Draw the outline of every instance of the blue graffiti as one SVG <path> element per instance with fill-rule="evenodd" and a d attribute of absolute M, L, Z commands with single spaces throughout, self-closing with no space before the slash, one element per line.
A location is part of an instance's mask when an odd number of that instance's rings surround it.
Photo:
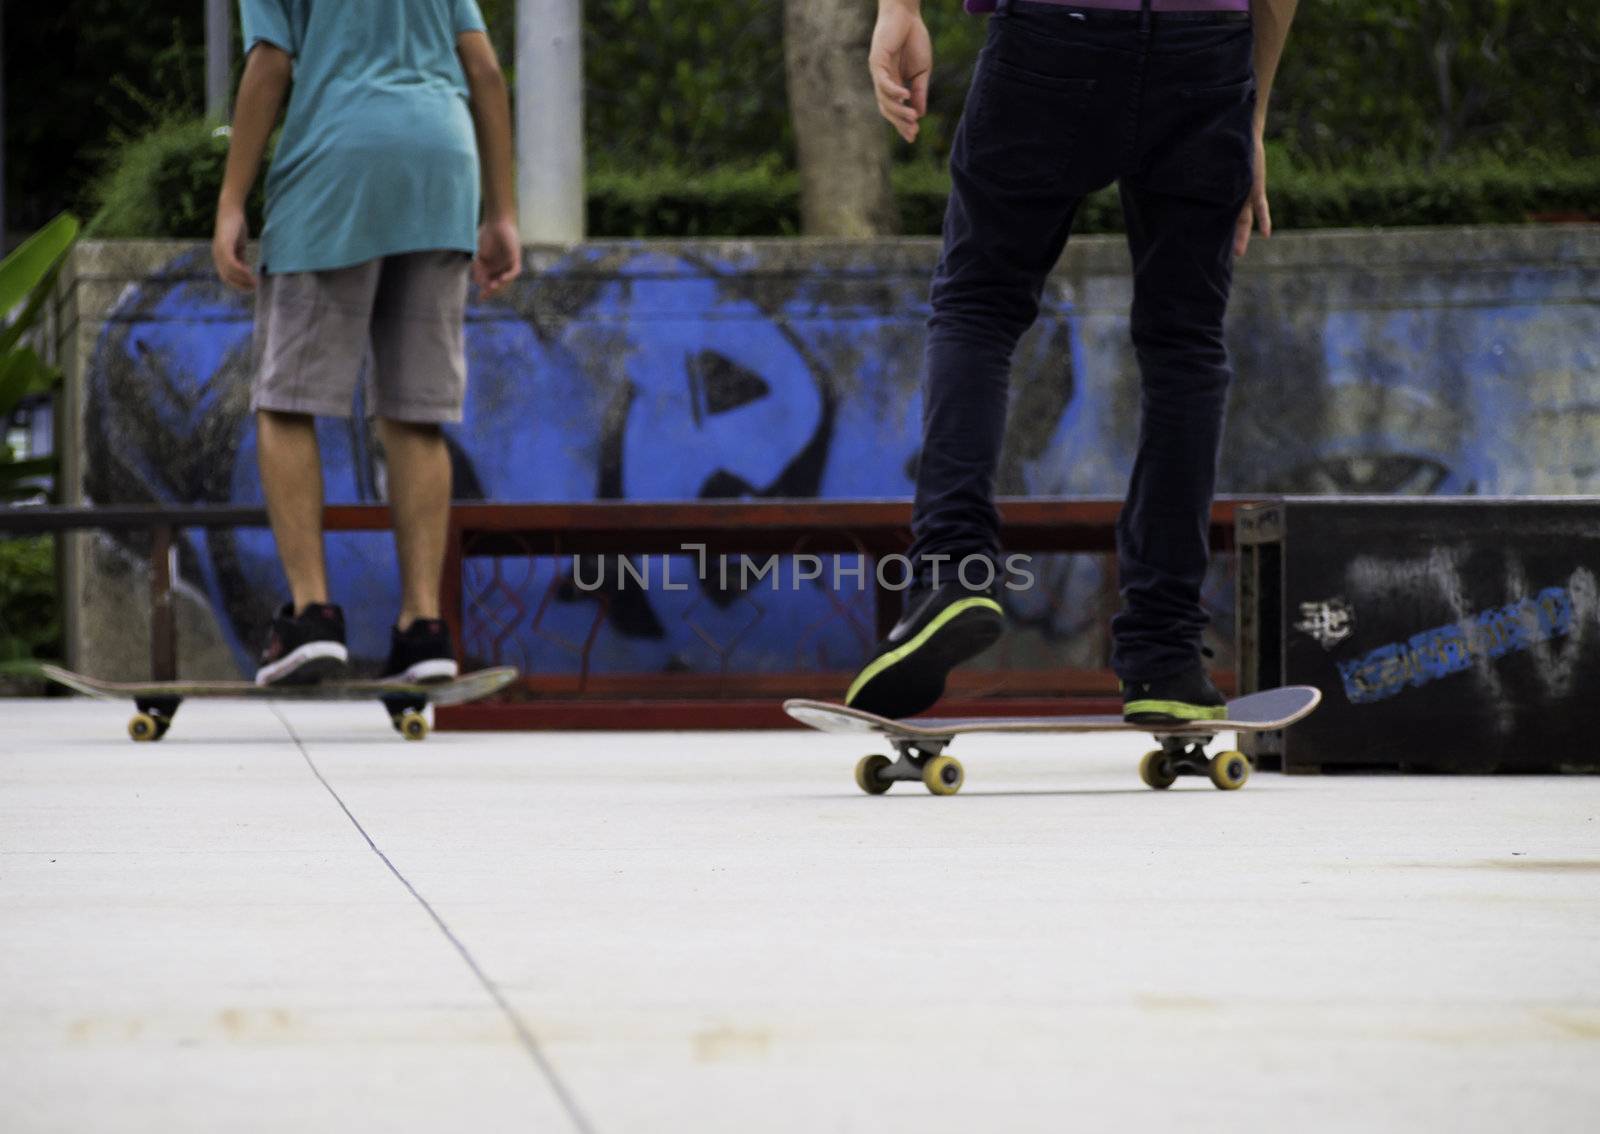
<path fill-rule="evenodd" d="M 825 279 L 795 278 L 780 288 L 750 286 L 737 264 L 641 246 L 579 249 L 501 302 L 470 306 L 467 329 L 469 384 L 465 423 L 448 431 L 459 500 L 543 501 L 909 496 L 920 429 L 920 342 L 926 310 L 919 300 L 880 311 L 831 297 Z M 782 566 L 781 601 L 718 585 L 646 590 L 614 580 L 595 594 L 573 587 L 570 558 L 515 565 L 466 561 L 470 661 L 504 660 L 541 673 L 784 671 L 798 667 L 846 668 L 859 660 L 873 639 L 870 591 L 837 593 Z M 214 281 L 198 248 L 126 292 L 108 320 L 89 370 L 89 492 L 98 502 L 262 502 L 249 406 L 250 320 L 248 306 Z M 269 531 L 189 532 L 182 573 L 205 590 L 240 669 L 249 668 L 263 623 L 284 589 Z M 345 606 L 352 653 L 369 662 L 383 656 L 399 594 L 387 535 L 333 533 L 326 540 L 330 584 Z M 386 469 L 358 398 L 352 420 L 318 422 L 328 500 L 355 503 L 383 500 Z M 1059 298 L 1018 353 L 1021 366 L 1069 373 L 1068 304 Z M 1044 410 L 1058 417 L 1072 400 L 1070 379 Z M 1016 479 L 1031 484 L 1036 454 L 1016 460 Z M 1094 609 L 1091 589 L 1065 609 Z M 673 564 L 674 578 L 690 573 L 686 559 Z"/>
<path fill-rule="evenodd" d="M 1337 663 L 1345 691 L 1352 704 L 1368 704 L 1392 698 L 1409 687 L 1418 687 L 1467 670 L 1480 662 L 1492 661 L 1570 633 L 1574 626 L 1574 605 L 1570 593 L 1563 587 L 1548 587 L 1536 595 L 1478 613 L 1466 619 L 1418 633 L 1402 643 L 1391 643 L 1373 650 L 1359 658 Z"/>
<path fill-rule="evenodd" d="M 909 497 L 918 456 L 926 279 L 874 259 L 802 261 L 741 245 L 585 245 L 527 275 L 502 300 L 468 309 L 468 420 L 449 434 L 459 500 L 542 501 Z M 1282 307 L 1275 275 L 1242 275 L 1229 334 L 1239 374 L 1218 486 L 1225 492 L 1512 494 L 1593 490 L 1593 406 L 1584 386 L 1600 329 L 1581 265 L 1562 263 L 1513 273 L 1502 290 L 1425 271 L 1382 276 L 1326 272 L 1291 313 Z M 123 289 L 86 368 L 84 492 L 96 503 L 247 503 L 261 500 L 248 402 L 251 310 L 214 279 L 205 248 L 193 247 Z M 739 672 L 806 665 L 849 666 L 871 642 L 871 617 L 813 583 L 754 610 L 748 594 L 721 586 L 674 593 L 609 584 L 593 595 L 573 587 L 571 561 L 467 562 L 485 646 L 542 672 L 716 671 L 734 655 Z M 1139 387 L 1121 290 L 1094 273 L 1052 278 L 1037 326 L 1016 348 L 1007 446 L 995 487 L 1004 494 L 1120 495 L 1137 438 Z M 1058 664 L 1099 664 L 1116 592 L 1103 559 L 1072 555 L 1039 563 L 1041 586 L 1007 600 L 1014 623 L 1037 635 L 1026 648 Z M 188 533 L 182 554 L 182 577 L 204 591 L 242 669 L 283 586 L 266 531 Z M 331 581 L 345 603 L 357 659 L 382 654 L 398 593 L 386 535 L 330 535 Z M 375 502 L 384 498 L 383 456 L 361 417 L 319 424 L 330 501 Z M 1205 598 L 1225 627 L 1233 596 L 1226 570 L 1214 571 Z M 1461 664 L 1453 638 L 1428 647 L 1441 666 Z M 1416 671 L 1404 644 L 1392 666 Z"/>

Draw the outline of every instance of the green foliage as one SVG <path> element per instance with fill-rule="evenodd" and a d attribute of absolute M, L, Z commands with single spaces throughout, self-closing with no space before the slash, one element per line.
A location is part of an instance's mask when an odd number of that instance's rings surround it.
<path fill-rule="evenodd" d="M 60 379 L 60 371 L 47 363 L 21 338 L 36 324 L 79 229 L 77 218 L 64 214 L 53 219 L 0 262 L 0 319 L 15 310 L 15 315 L 0 330 L 0 433 L 22 399 L 49 391 Z M 30 539 L 0 539 L 0 674 L 25 673 L 34 658 L 60 651 L 53 539 L 43 537 Z M 37 494 L 41 482 L 55 471 L 54 458 L 16 459 L 0 435 L 0 503 Z"/>
<path fill-rule="evenodd" d="M 1517 163 L 1531 153 L 1557 158 L 1600 156 L 1600 5 L 1588 0 L 1320 0 L 1301 4 L 1274 95 L 1271 135 L 1295 166 L 1331 170 L 1406 162 L 1428 165 L 1490 154 Z M 776 0 L 589 0 L 584 6 L 586 128 L 591 164 L 600 170 L 792 166 L 794 158 L 784 79 L 781 3 Z M 12 223 L 27 228 L 63 207 L 77 206 L 94 168 L 108 152 L 164 123 L 201 114 L 203 7 L 193 0 L 67 0 L 6 7 L 7 82 L 12 92 L 46 90 L 49 97 L 11 101 L 6 140 Z M 899 162 L 940 167 L 945 162 L 987 21 L 964 15 L 955 0 L 928 0 L 923 9 L 937 46 L 923 137 L 914 147 L 892 142 Z M 509 66 L 514 42 L 514 0 L 480 0 L 494 43 Z M 210 227 L 190 220 L 184 234 L 203 235 Z"/>
<path fill-rule="evenodd" d="M 1320 0 L 1300 6 L 1274 91 L 1269 131 L 1296 163 L 1317 167 L 1361 166 L 1374 158 L 1431 164 L 1460 155 L 1491 155 L 1518 162 L 1531 152 L 1572 157 L 1600 157 L 1600 6 L 1589 0 Z"/>
<path fill-rule="evenodd" d="M 137 136 L 173 114 L 201 114 L 204 100 L 203 5 L 195 0 L 55 0 L 49 3 L 6 3 L 4 20 L 6 105 L 5 134 L 8 219 L 13 230 L 36 228 L 61 209 L 84 210 L 84 191 L 116 141 Z"/>
<path fill-rule="evenodd" d="M 60 655 L 61 639 L 53 538 L 48 536 L 0 539 L 0 674 L 27 674 L 37 659 L 46 660 Z"/>
<path fill-rule="evenodd" d="M 1516 223 L 1541 219 L 1600 219 L 1600 157 L 1580 161 L 1511 163 L 1492 158 L 1456 160 L 1428 169 L 1404 162 L 1379 170 L 1348 169 L 1325 172 L 1285 168 L 1269 185 L 1275 225 L 1293 229 L 1341 227 Z"/>
<path fill-rule="evenodd" d="M 793 138 L 787 110 L 782 34 L 783 4 L 774 0 L 587 0 L 584 5 L 585 123 L 590 159 L 599 168 L 707 167 L 721 163 L 793 162 Z"/>
<path fill-rule="evenodd" d="M 0 431 L 6 426 L 16 408 L 26 398 L 47 392 L 60 380 L 60 370 L 44 361 L 33 347 L 22 342 L 23 336 L 37 324 L 67 253 L 78 234 L 79 224 L 76 218 L 63 213 L 41 229 L 0 262 L 0 318 L 18 309 L 0 330 Z M 30 497 L 38 493 L 41 482 L 54 471 L 54 459 L 17 460 L 9 446 L 0 435 L 0 502 Z"/>
<path fill-rule="evenodd" d="M 42 294 L 52 282 L 66 253 L 76 238 L 79 227 L 77 219 L 67 214 L 62 214 L 34 234 L 0 262 L 0 316 L 4 316 L 25 298 L 30 298 L 30 307 L 24 314 L 37 316 L 37 303 L 42 301 Z M 27 326 L 19 319 L 12 332 L 0 337 L 0 350 L 8 349 Z"/>
<path fill-rule="evenodd" d="M 1600 160 L 1507 162 L 1494 157 L 1446 162 L 1432 169 L 1398 160 L 1325 170 L 1292 165 L 1282 147 L 1273 146 L 1270 186 L 1275 222 L 1284 229 L 1425 224 L 1519 223 L 1535 217 L 1600 214 Z M 772 156 L 760 163 L 724 164 L 693 173 L 676 164 L 641 169 L 595 168 L 588 180 L 588 229 L 594 237 L 784 236 L 799 233 L 799 181 L 794 171 Z M 208 238 L 227 145 L 199 119 L 169 124 L 124 149 L 124 161 L 99 183 L 101 207 L 88 231 L 100 237 Z M 949 182 L 944 170 L 920 161 L 895 166 L 893 174 L 905 234 L 935 235 L 940 231 Z M 1080 210 L 1076 232 L 1120 232 L 1121 209 L 1114 189 L 1090 197 Z M 260 185 L 251 201 L 253 231 L 259 232 Z"/>
<path fill-rule="evenodd" d="M 722 167 L 694 175 L 670 168 L 628 173 L 597 171 L 588 181 L 588 225 L 592 237 L 703 236 L 791 236 L 800 232 L 798 175 L 775 165 L 761 167 Z"/>
<path fill-rule="evenodd" d="M 1555 156 L 1600 157 L 1600 6 L 1587 0 L 1319 0 L 1300 5 L 1274 94 L 1270 133 L 1290 161 L 1309 168 L 1386 166 L 1395 160 L 1426 164 L 1490 154 L 1515 162 L 1531 152 Z M 770 0 L 591 0 L 585 7 L 586 126 L 591 160 L 602 168 L 749 166 L 775 159 L 792 166 L 793 150 L 783 73 L 781 4 Z M 936 45 L 928 116 L 915 146 L 893 143 L 898 162 L 944 165 L 988 23 L 966 15 L 954 0 L 929 0 L 922 8 Z M 484 3 L 492 28 L 498 18 L 509 31 L 510 0 Z"/>
<path fill-rule="evenodd" d="M 1524 222 L 1530 219 L 1584 217 L 1600 220 L 1600 161 L 1512 165 L 1496 159 L 1453 163 L 1431 171 L 1398 162 L 1386 169 L 1322 172 L 1293 168 L 1278 155 L 1272 167 L 1269 189 L 1276 226 L 1282 229 Z M 673 170 L 596 174 L 589 183 L 589 224 L 595 237 L 783 236 L 799 231 L 799 187 L 797 175 L 776 167 L 733 167 L 696 175 Z M 949 184 L 945 173 L 919 164 L 895 168 L 894 179 L 904 232 L 909 235 L 936 235 L 940 230 Z M 1121 232 L 1123 219 L 1115 189 L 1092 195 L 1081 206 L 1074 230 L 1080 233 Z"/>
<path fill-rule="evenodd" d="M 1273 118 L 1275 218 L 1286 227 L 1521 220 L 1532 213 L 1594 212 L 1591 166 L 1570 159 L 1600 158 L 1600 5 L 1567 0 L 1321 0 L 1301 6 L 1275 92 Z M 584 6 L 586 121 L 590 165 L 589 226 L 596 236 L 786 234 L 798 231 L 797 185 L 784 79 L 781 5 L 773 0 L 590 0 Z M 193 112 L 163 119 L 149 133 L 120 145 L 93 191 L 95 235 L 206 238 L 227 147 Z M 905 232 L 937 233 L 945 193 L 943 169 L 987 23 L 963 14 L 958 3 L 929 1 L 923 9 L 936 43 L 929 113 L 916 146 L 892 141 Z M 514 40 L 514 0 L 480 0 L 493 40 L 508 63 Z M 165 104 L 123 92 L 118 120 L 132 121 L 189 98 L 171 78 Z M 1113 231 L 1121 224 L 1113 194 L 1086 201 L 1080 231 Z M 189 49 L 176 41 L 139 57 L 158 77 L 182 68 Z M 252 230 L 260 230 L 261 186 L 252 198 Z M 189 36 L 191 28 L 169 21 L 161 29 L 170 37 Z"/>
<path fill-rule="evenodd" d="M 226 161 L 228 141 L 215 125 L 199 117 L 168 119 L 146 134 L 120 146 L 90 194 L 96 210 L 88 227 L 88 234 L 98 238 L 179 238 L 210 239 Z M 247 205 L 252 232 L 259 234 L 263 206 L 264 178 L 259 178 Z"/>

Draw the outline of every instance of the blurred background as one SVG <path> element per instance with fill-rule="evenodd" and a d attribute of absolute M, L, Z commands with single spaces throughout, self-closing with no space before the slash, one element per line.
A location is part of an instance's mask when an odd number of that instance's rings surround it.
<path fill-rule="evenodd" d="M 468 312 L 469 420 L 450 434 L 460 500 L 561 502 L 907 498 L 919 453 L 921 328 L 948 182 L 944 164 L 986 25 L 950 0 L 923 3 L 936 42 L 930 113 L 920 142 L 905 146 L 876 116 L 864 67 L 874 5 L 855 0 L 522 0 L 487 0 L 489 31 L 530 115 L 518 123 L 524 238 L 547 243 L 509 294 Z M 1322 0 L 1301 5 L 1275 91 L 1269 130 L 1275 241 L 1257 243 L 1240 269 L 1228 330 L 1237 372 L 1221 486 L 1232 494 L 1502 495 L 1600 492 L 1600 412 L 1595 399 L 1600 189 L 1600 6 L 1563 0 Z M 23 337 L 37 355 L 0 383 L 0 501 L 172 506 L 260 503 L 247 392 L 251 305 L 216 282 L 206 247 L 228 141 L 223 126 L 241 64 L 236 9 L 216 0 L 67 0 L 4 9 L 4 206 L 7 245 L 61 239 L 61 280 Z M 871 603 L 811 585 L 779 602 L 726 590 L 575 597 L 568 560 L 469 559 L 462 568 L 469 661 L 505 661 L 560 682 L 573 674 L 847 673 L 873 641 Z M 1113 238 L 1074 242 L 1015 361 L 1013 421 L 999 481 L 1004 494 L 1079 498 L 1119 496 L 1133 449 L 1139 381 L 1126 332 L 1127 252 Z M 0 539 L 0 659 L 60 658 L 104 676 L 146 673 L 146 646 L 118 614 L 148 605 L 148 540 L 125 534 Z M 281 585 L 267 532 L 188 530 L 176 561 L 184 671 L 229 676 L 246 667 Z M 1036 592 L 1014 599 L 1006 672 L 1051 665 L 1102 673 L 1116 585 L 1102 556 L 1052 556 Z M 332 536 L 334 581 L 352 594 L 352 642 L 359 659 L 383 652 L 394 589 L 386 535 Z M 360 419 L 321 426 L 332 502 L 381 502 L 384 455 Z M 1233 563 L 1222 558 L 1209 590 L 1220 668 L 1233 666 Z M 1116 233 L 1122 221 L 1113 190 L 1080 210 L 1079 233 Z M 564 17 L 581 29 L 581 57 L 552 50 Z M 64 211 L 82 218 L 82 234 L 44 227 Z M 546 197 L 546 166 L 571 175 Z M 848 237 L 832 246 L 780 238 Z"/>
<path fill-rule="evenodd" d="M 1532 214 L 1595 215 L 1600 206 L 1600 6 L 1568 0 L 1319 0 L 1301 5 L 1270 117 L 1276 216 L 1285 227 L 1520 221 Z M 583 110 L 590 237 L 789 234 L 803 230 L 794 108 L 807 106 L 805 71 L 786 81 L 784 4 L 779 0 L 587 0 L 583 5 Z M 198 0 L 66 0 L 51 4 L 8 5 L 5 15 L 6 231 L 15 237 L 67 208 L 90 220 L 90 232 L 108 236 L 207 236 L 222 150 L 205 125 L 204 5 Z M 929 119 L 917 146 L 902 145 L 867 121 L 892 159 L 893 208 L 877 226 L 884 232 L 936 234 L 942 210 L 945 159 L 986 24 L 963 14 L 957 0 L 928 0 L 923 10 L 937 42 Z M 843 53 L 846 73 L 862 72 L 868 4 L 795 0 L 819 25 L 840 30 L 826 48 Z M 514 69 L 515 0 L 485 0 L 481 5 L 504 63 Z M 1120 218 L 1107 199 L 1084 210 L 1081 231 L 1114 231 Z"/>

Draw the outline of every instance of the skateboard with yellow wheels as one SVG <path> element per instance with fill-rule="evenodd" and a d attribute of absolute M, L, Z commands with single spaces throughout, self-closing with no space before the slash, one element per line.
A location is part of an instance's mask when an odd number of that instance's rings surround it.
<path fill-rule="evenodd" d="M 963 765 L 943 751 L 956 737 L 971 733 L 1038 733 L 1141 732 L 1154 736 L 1160 747 L 1146 753 L 1140 763 L 1140 778 L 1150 788 L 1165 789 L 1184 776 L 1204 776 L 1221 790 L 1237 790 L 1248 780 L 1252 768 L 1246 755 L 1233 750 L 1208 755 L 1206 749 L 1218 733 L 1268 731 L 1285 728 L 1310 713 L 1322 699 L 1320 691 L 1310 686 L 1289 686 L 1252 694 L 1227 702 L 1225 718 L 1193 722 L 1131 724 L 1116 716 L 1072 716 L 1009 718 L 916 718 L 893 720 L 838 704 L 800 699 L 784 701 L 784 710 L 796 720 L 822 732 L 875 734 L 884 737 L 897 753 L 895 758 L 876 753 L 864 756 L 856 766 L 856 783 L 865 793 L 882 794 L 898 781 L 919 781 L 934 795 L 953 795 L 964 783 Z"/>
<path fill-rule="evenodd" d="M 166 734 L 181 702 L 194 698 L 240 698 L 274 700 L 381 701 L 397 731 L 408 740 L 424 740 L 430 731 L 423 711 L 427 705 L 459 704 L 486 697 L 514 681 L 520 674 L 514 667 L 491 668 L 436 682 L 418 683 L 383 680 L 336 680 L 317 684 L 262 686 L 243 681 L 110 682 L 88 677 L 49 664 L 39 667 L 45 677 L 75 691 L 102 700 L 133 700 L 137 711 L 128 724 L 129 737 L 138 742 L 160 741 Z"/>

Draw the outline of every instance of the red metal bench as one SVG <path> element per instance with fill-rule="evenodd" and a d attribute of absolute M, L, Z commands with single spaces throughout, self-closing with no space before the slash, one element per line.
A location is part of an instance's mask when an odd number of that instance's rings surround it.
<path fill-rule="evenodd" d="M 872 559 L 905 551 L 910 543 L 910 507 L 904 500 L 860 501 L 797 500 L 522 504 L 462 504 L 454 509 L 444 597 L 459 642 L 471 640 L 475 600 L 468 577 L 468 562 L 479 558 L 681 554 L 685 544 L 703 546 L 706 554 L 862 554 Z M 789 724 L 778 704 L 786 696 L 841 697 L 850 679 L 850 672 L 594 674 L 588 671 L 586 651 L 576 674 L 528 674 L 505 698 L 437 710 L 440 727 L 457 729 L 774 727 Z M 1121 706 L 1110 671 L 1063 668 L 957 671 L 940 711 L 963 715 L 1061 712 L 1066 701 L 1075 712 L 1112 712 Z M 1009 552 L 1113 553 L 1118 499 L 1016 498 L 1001 501 L 1003 544 Z M 1214 510 L 1209 538 L 1214 552 L 1232 551 L 1236 499 L 1223 499 Z M 876 636 L 892 625 L 899 613 L 899 594 L 876 585 L 871 616 Z M 488 664 L 516 664 L 512 657 L 473 658 Z M 1231 692 L 1234 675 L 1222 672 L 1219 684 Z"/>

